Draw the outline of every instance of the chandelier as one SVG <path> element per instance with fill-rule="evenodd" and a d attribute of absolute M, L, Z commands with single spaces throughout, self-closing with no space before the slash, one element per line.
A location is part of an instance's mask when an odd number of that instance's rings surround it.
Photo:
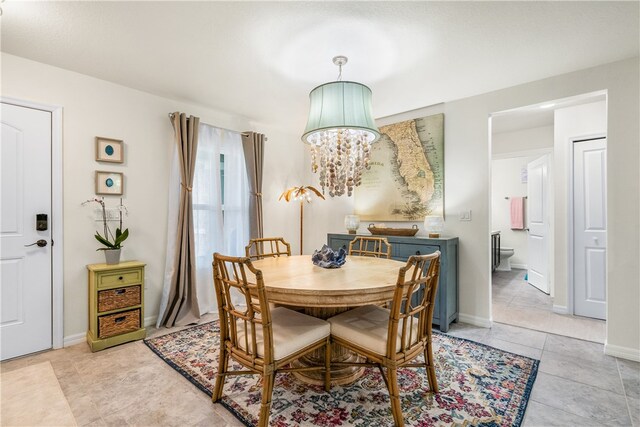
<path fill-rule="evenodd" d="M 351 196 L 354 188 L 361 184 L 361 177 L 364 170 L 369 168 L 371 145 L 379 139 L 380 135 L 373 119 L 371 106 L 372 92 L 367 86 L 356 82 L 342 81 L 342 66 L 346 64 L 348 59 L 344 56 L 333 57 L 333 63 L 339 67 L 338 81 L 326 83 L 317 87 L 310 92 L 310 107 L 308 121 L 301 140 L 311 146 L 312 173 L 320 173 L 319 179 L 323 192 L 327 191 L 331 197 L 344 195 Z"/>

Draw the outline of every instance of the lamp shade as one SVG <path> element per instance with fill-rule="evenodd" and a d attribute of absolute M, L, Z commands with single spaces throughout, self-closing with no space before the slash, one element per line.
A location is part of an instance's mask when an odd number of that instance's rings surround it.
<path fill-rule="evenodd" d="M 371 143 L 375 142 L 380 136 L 372 116 L 372 91 L 366 86 L 357 82 L 341 81 L 335 81 L 318 86 L 310 92 L 310 107 L 308 121 L 302 139 L 305 143 L 319 144 L 318 132 L 336 130 L 359 130 L 364 131 L 365 140 Z"/>
<path fill-rule="evenodd" d="M 349 234 L 356 234 L 358 228 L 360 224 L 360 220 L 359 216 L 355 215 L 346 215 L 344 220 L 345 228 L 348 230 Z"/>
<path fill-rule="evenodd" d="M 436 238 L 440 236 L 444 229 L 444 219 L 440 216 L 426 216 L 424 223 L 425 229 L 428 233 L 430 237 Z"/>

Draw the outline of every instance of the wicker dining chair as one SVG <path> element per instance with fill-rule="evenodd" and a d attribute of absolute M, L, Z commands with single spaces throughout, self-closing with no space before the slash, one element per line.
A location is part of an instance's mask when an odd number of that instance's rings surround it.
<path fill-rule="evenodd" d="M 267 238 L 259 238 L 251 239 L 245 249 L 246 256 L 253 260 L 262 259 L 266 257 L 270 257 L 291 256 L 291 245 L 281 237 L 269 237 Z"/>
<path fill-rule="evenodd" d="M 404 426 L 397 376 L 397 369 L 403 367 L 426 367 L 428 383 L 431 391 L 437 393 L 438 389 L 432 349 L 432 320 L 440 266 L 440 251 L 427 255 L 410 257 L 405 266 L 400 268 L 393 300 L 390 310 L 374 305 L 362 306 L 330 318 L 332 342 L 339 344 L 367 358 L 367 363 L 343 363 L 333 362 L 332 366 L 378 366 L 389 391 L 393 416 L 396 427 Z M 412 296 L 424 284 L 424 296 L 415 306 L 412 300 Z M 423 363 L 410 363 L 421 354 L 425 357 Z"/>
<path fill-rule="evenodd" d="M 387 239 L 382 237 L 357 236 L 356 238 L 349 243 L 349 249 L 348 254 L 351 255 L 376 257 L 389 259 L 391 256 L 391 246 Z"/>
<path fill-rule="evenodd" d="M 268 425 L 275 374 L 279 372 L 289 372 L 303 370 L 324 370 L 325 391 L 330 391 L 330 369 L 331 351 L 329 322 L 282 307 L 271 309 L 267 301 L 262 271 L 254 268 L 249 258 L 230 257 L 215 253 L 213 262 L 214 278 L 220 321 L 220 346 L 219 365 L 211 400 L 216 403 L 222 396 L 225 378 L 230 375 L 257 374 L 262 377 L 262 396 L 258 426 L 263 427 Z M 293 360 L 325 347 L 325 362 L 324 366 L 295 368 L 288 366 Z M 230 357 L 243 366 L 247 370 L 233 371 L 228 370 Z M 231 297 L 233 292 L 243 297 L 242 304 L 235 304 Z"/>

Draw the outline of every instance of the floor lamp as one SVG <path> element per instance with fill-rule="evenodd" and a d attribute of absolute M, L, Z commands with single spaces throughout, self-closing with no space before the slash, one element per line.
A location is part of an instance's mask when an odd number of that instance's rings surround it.
<path fill-rule="evenodd" d="M 311 186 L 301 186 L 297 187 L 292 187 L 284 191 L 280 196 L 278 200 L 285 199 L 286 202 L 295 201 L 299 201 L 300 205 L 300 255 L 303 255 L 303 220 L 304 204 L 305 202 L 310 203 L 312 199 L 313 194 L 324 200 L 325 198 L 319 190 Z"/>

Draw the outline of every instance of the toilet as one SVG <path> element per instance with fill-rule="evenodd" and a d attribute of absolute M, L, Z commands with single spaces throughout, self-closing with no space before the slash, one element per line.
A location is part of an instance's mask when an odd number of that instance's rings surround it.
<path fill-rule="evenodd" d="M 500 247 L 500 263 L 496 269 L 496 271 L 511 271 L 510 259 L 514 254 L 515 252 L 513 248 L 505 247 Z"/>

